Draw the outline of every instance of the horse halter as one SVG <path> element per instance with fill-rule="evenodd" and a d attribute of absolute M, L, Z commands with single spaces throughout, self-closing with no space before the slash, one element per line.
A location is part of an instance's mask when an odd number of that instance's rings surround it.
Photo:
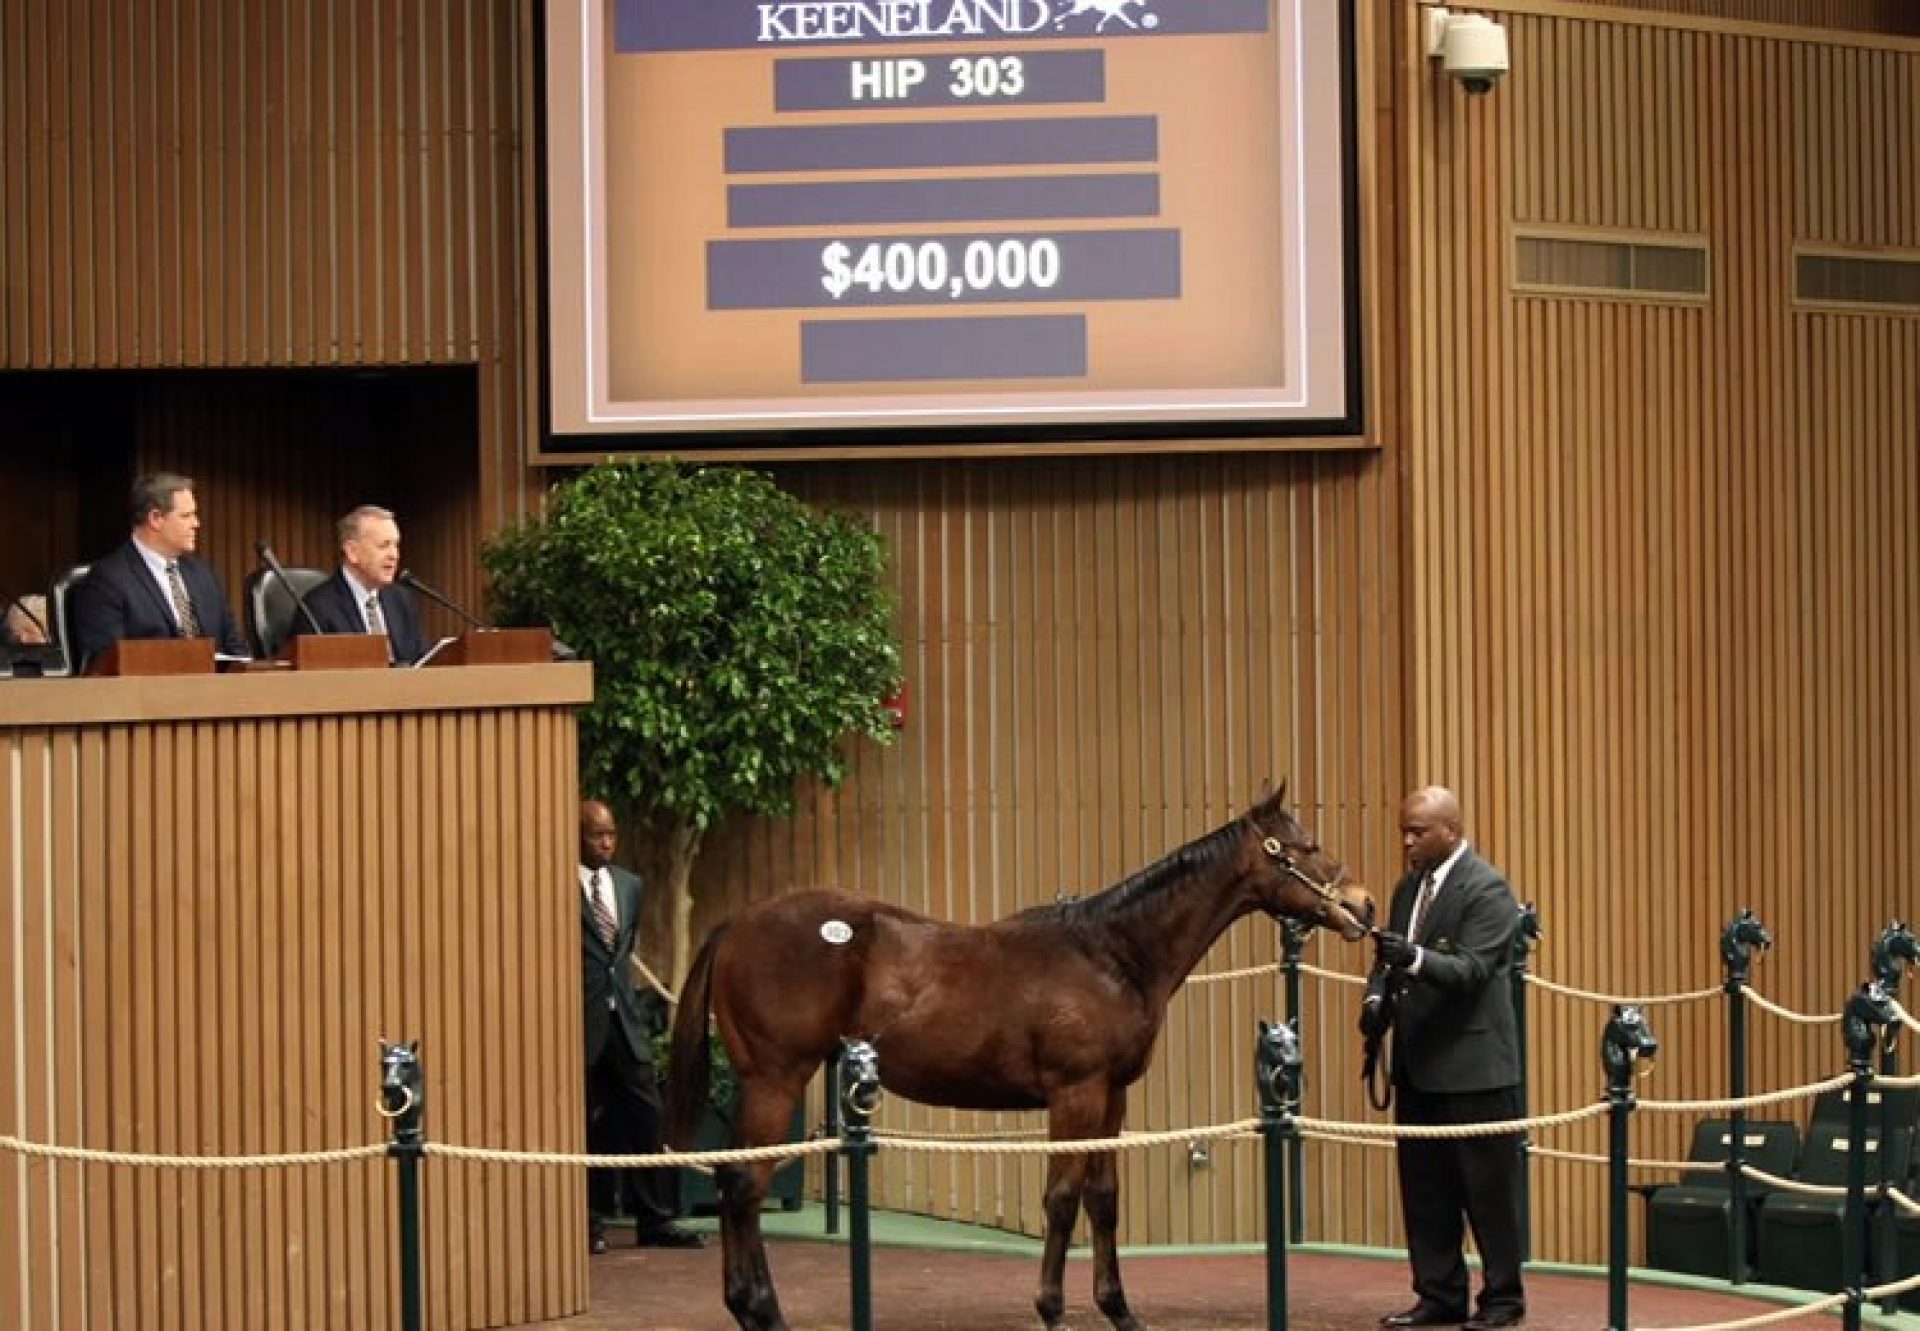
<path fill-rule="evenodd" d="M 1339 900 L 1337 882 L 1323 882 L 1309 875 L 1294 858 L 1288 845 L 1272 834 L 1263 834 L 1262 847 L 1268 858 L 1276 864 L 1281 871 L 1301 883 L 1319 899 L 1320 905 L 1315 914 L 1315 921 L 1325 925 L 1331 911 L 1344 908 Z"/>

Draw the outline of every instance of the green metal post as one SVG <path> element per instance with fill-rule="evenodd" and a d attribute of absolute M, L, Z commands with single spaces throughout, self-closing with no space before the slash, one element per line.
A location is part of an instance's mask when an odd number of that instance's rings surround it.
<path fill-rule="evenodd" d="M 1769 949 L 1773 939 L 1748 908 L 1742 914 L 1728 923 L 1721 937 L 1721 952 L 1725 974 L 1723 989 L 1728 997 L 1730 1095 L 1737 1103 L 1730 1113 L 1730 1136 L 1726 1166 L 1729 1189 L 1729 1215 L 1727 1265 L 1730 1283 L 1744 1283 L 1751 1274 L 1747 1259 L 1748 1203 L 1748 1184 L 1743 1170 L 1746 1112 L 1737 1102 L 1744 1100 L 1748 1092 L 1748 1005 L 1747 993 L 1753 948 Z"/>
<path fill-rule="evenodd" d="M 872 1331 L 872 1305 L 869 1163 L 877 1148 L 871 1137 L 870 1118 L 880 1102 L 881 1090 L 877 1050 L 866 1041 L 846 1040 L 842 1042 L 841 1059 L 845 1121 L 843 1153 L 847 1156 L 850 1213 L 849 1236 L 851 1331 Z"/>
<path fill-rule="evenodd" d="M 1906 923 L 1895 919 L 1877 938 L 1871 949 L 1871 969 L 1890 1000 L 1897 1000 L 1900 982 L 1909 963 L 1920 962 L 1920 943 Z M 1895 1271 L 1896 1231 L 1894 1225 L 1883 1226 L 1879 1254 L 1869 1264 L 1876 1270 Z M 1880 1075 L 1887 1077 L 1899 1076 L 1899 1041 L 1888 1039 L 1880 1043 Z M 1889 1142 L 1896 1127 L 1893 1097 L 1881 1097 L 1880 1141 Z M 1888 1155 L 1884 1150 L 1879 1154 L 1880 1197 L 1885 1205 L 1885 1187 L 1900 1184 L 1900 1179 L 1887 1177 Z M 1899 1312 L 1898 1297 L 1882 1300 L 1881 1311 L 1890 1314 Z"/>
<path fill-rule="evenodd" d="M 1607 1097 L 1610 1108 L 1609 1158 L 1608 1297 L 1608 1326 L 1611 1331 L 1625 1331 L 1628 1325 L 1628 1203 L 1629 1117 L 1636 1105 L 1631 1085 L 1637 1060 L 1655 1056 L 1658 1046 L 1638 1006 L 1617 1005 L 1601 1040 L 1601 1057 L 1607 1076 Z"/>
<path fill-rule="evenodd" d="M 1865 1194 L 1867 1110 L 1876 1047 L 1880 1042 L 1880 1031 L 1896 1020 L 1891 994 L 1878 978 L 1862 985 L 1850 999 L 1843 1013 L 1843 1035 L 1854 1080 L 1849 1089 L 1849 1149 L 1847 1165 L 1845 1214 L 1843 1220 L 1842 1264 L 1849 1295 L 1843 1315 L 1844 1331 L 1860 1331 L 1867 1274 L 1867 1219 Z"/>
<path fill-rule="evenodd" d="M 1269 1331 L 1286 1331 L 1288 1310 L 1287 1229 L 1282 1199 L 1286 1196 L 1288 1145 L 1299 1141 L 1295 1116 L 1299 1106 L 1302 1059 L 1296 1024 L 1273 1024 L 1260 1022 L 1255 1072 L 1261 1101 L 1261 1130 L 1264 1146 L 1266 1213 L 1267 1303 Z"/>
<path fill-rule="evenodd" d="M 424 1156 L 424 1087 L 417 1042 L 403 1045 L 381 1041 L 382 1084 L 380 1112 L 393 1123 L 387 1154 L 396 1161 L 398 1189 L 398 1245 L 401 1331 L 423 1331 L 419 1162 Z"/>
<path fill-rule="evenodd" d="M 1520 908 L 1511 945 L 1511 1000 L 1515 1015 L 1518 1047 L 1520 1052 L 1520 1102 L 1524 1110 L 1530 1103 L 1528 1058 L 1529 1034 L 1526 978 L 1530 968 L 1530 959 L 1541 935 L 1541 926 L 1537 909 L 1531 901 Z M 1516 1148 L 1520 1153 L 1518 1203 L 1522 1262 L 1531 1261 L 1531 1193 L 1530 1174 L 1531 1136 L 1523 1129 Z"/>
<path fill-rule="evenodd" d="M 1297 1031 L 1300 1025 L 1302 1010 L 1302 983 L 1301 970 L 1304 948 L 1309 928 L 1289 919 L 1283 925 L 1283 965 L 1285 1004 L 1285 1020 Z M 1304 1141 L 1297 1133 L 1287 1133 L 1286 1138 L 1286 1173 L 1287 1233 L 1289 1243 L 1298 1245 L 1304 1241 L 1305 1188 Z"/>

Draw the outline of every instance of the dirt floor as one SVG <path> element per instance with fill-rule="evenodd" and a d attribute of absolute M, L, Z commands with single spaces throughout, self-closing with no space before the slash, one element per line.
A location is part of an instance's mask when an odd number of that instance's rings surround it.
<path fill-rule="evenodd" d="M 1030 1255 L 887 1247 L 874 1250 L 873 1331 L 1040 1331 L 1031 1305 L 1038 1260 Z M 591 1309 L 584 1315 L 542 1325 L 553 1331 L 736 1331 L 720 1300 L 720 1251 L 712 1245 L 697 1251 L 640 1250 L 622 1245 L 591 1262 Z M 1132 1309 L 1150 1331 L 1263 1331 L 1267 1326 L 1264 1261 L 1257 1253 L 1209 1255 L 1140 1253 L 1123 1256 L 1123 1272 Z M 1287 1326 L 1298 1331 L 1375 1331 L 1378 1316 L 1411 1303 L 1402 1259 L 1300 1250 L 1289 1255 Z M 847 1249 L 840 1244 L 775 1238 L 768 1249 L 782 1304 L 793 1331 L 843 1331 L 850 1326 Z M 1644 1328 L 1695 1326 L 1780 1311 L 1779 1303 L 1726 1292 L 1636 1282 L 1630 1286 L 1627 1325 Z M 1607 1286 L 1598 1276 L 1529 1272 L 1529 1331 L 1595 1331 L 1608 1325 Z M 1068 1324 L 1075 1331 L 1105 1331 L 1110 1323 L 1092 1306 L 1090 1260 L 1077 1253 L 1068 1267 Z M 1794 1318 L 1788 1326 L 1834 1325 L 1836 1319 Z M 1920 1329 L 1920 1317 L 1872 1320 Z"/>

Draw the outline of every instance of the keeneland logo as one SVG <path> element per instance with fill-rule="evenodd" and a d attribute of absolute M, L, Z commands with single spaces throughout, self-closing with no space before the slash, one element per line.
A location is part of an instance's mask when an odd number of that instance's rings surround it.
<path fill-rule="evenodd" d="M 1108 23 L 1116 20 L 1130 27 L 1151 29 L 1158 26 L 1158 18 L 1148 9 L 1147 0 L 1069 0 L 1070 6 L 1065 15 L 1054 19 L 1055 29 L 1064 29 L 1071 20 L 1083 14 L 1097 14 L 1098 18 L 1093 31 L 1104 31 Z M 1143 13 L 1138 23 L 1128 15 L 1127 10 L 1137 5 Z"/>
<path fill-rule="evenodd" d="M 777 0 L 757 5 L 759 43 L 846 41 L 967 36 L 1022 36 L 1069 29 L 1102 32 L 1114 21 L 1135 29 L 1154 29 L 1160 23 L 1147 0 Z M 1127 12 L 1138 8 L 1138 19 Z"/>

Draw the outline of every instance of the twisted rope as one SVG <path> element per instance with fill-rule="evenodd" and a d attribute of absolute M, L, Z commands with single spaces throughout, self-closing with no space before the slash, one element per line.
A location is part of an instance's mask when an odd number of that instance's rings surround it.
<path fill-rule="evenodd" d="M 1233 970 L 1190 975 L 1185 982 L 1186 985 L 1199 985 L 1239 979 L 1262 974 L 1278 972 L 1283 963 L 1275 962 Z"/>
<path fill-rule="evenodd" d="M 1839 1012 L 1830 1014 L 1812 1015 L 1801 1014 L 1778 1004 L 1768 999 L 1756 989 L 1748 988 L 1746 992 L 1749 999 L 1764 1010 L 1789 1021 L 1805 1024 L 1831 1023 L 1841 1021 L 1843 1014 Z"/>
<path fill-rule="evenodd" d="M 1847 1302 L 1849 1296 L 1843 1293 L 1829 1296 L 1804 1304 L 1783 1308 L 1741 1319 L 1671 1328 L 1646 1329 L 1646 1331 L 1730 1331 L 1782 1322 L 1837 1307 Z"/>
<path fill-rule="evenodd" d="M 1184 1143 L 1254 1135 L 1261 1124 L 1257 1117 L 1217 1125 L 1127 1134 L 1117 1137 L 1006 1143 L 997 1146 L 938 1138 L 890 1137 L 889 1144 L 900 1149 L 933 1153 L 968 1154 L 1067 1154 L 1131 1149 L 1173 1143 Z"/>
<path fill-rule="evenodd" d="M 907 1129 L 873 1128 L 872 1135 L 876 1138 L 890 1141 L 897 1139 L 924 1140 L 1009 1140 L 1032 1139 L 1043 1135 L 1048 1129 L 1041 1128 L 972 1132 L 943 1132 L 929 1136 Z"/>
<path fill-rule="evenodd" d="M 625 1169 L 634 1168 L 705 1167 L 822 1154 L 839 1149 L 844 1143 L 842 1138 L 823 1138 L 812 1141 L 741 1149 L 680 1153 L 665 1151 L 640 1155 L 614 1155 L 520 1151 L 428 1143 L 424 1147 L 426 1154 L 448 1158 L 496 1163 Z"/>
<path fill-rule="evenodd" d="M 1840 1073 L 1822 1082 L 1736 1098 L 1696 1100 L 1637 1099 L 1639 1107 L 1656 1112 L 1701 1113 L 1742 1108 L 1758 1108 L 1802 1098 L 1812 1098 L 1827 1091 L 1843 1088 L 1854 1081 L 1852 1073 Z"/>
<path fill-rule="evenodd" d="M 1334 1138 L 1339 1136 L 1426 1139 L 1468 1138 L 1522 1132 L 1531 1127 L 1545 1128 L 1565 1125 L 1607 1113 L 1610 1106 L 1604 1101 L 1541 1117 L 1452 1125 L 1421 1125 L 1354 1123 L 1301 1116 L 1293 1120 L 1304 1129 Z"/>
<path fill-rule="evenodd" d="M 190 1156 L 170 1154 L 122 1152 L 30 1142 L 10 1135 L 0 1134 L 0 1148 L 26 1156 L 87 1163 L 156 1168 L 175 1168 L 208 1170 L 262 1168 L 336 1164 L 385 1156 L 389 1150 L 386 1143 L 315 1151 L 236 1156 Z"/>
<path fill-rule="evenodd" d="M 1719 986 L 1688 992 L 1654 996 L 1623 996 L 1583 990 L 1547 980 L 1529 971 L 1525 976 L 1527 982 L 1559 995 L 1610 1004 L 1633 1005 L 1642 1007 L 1693 1001 L 1722 992 Z"/>

